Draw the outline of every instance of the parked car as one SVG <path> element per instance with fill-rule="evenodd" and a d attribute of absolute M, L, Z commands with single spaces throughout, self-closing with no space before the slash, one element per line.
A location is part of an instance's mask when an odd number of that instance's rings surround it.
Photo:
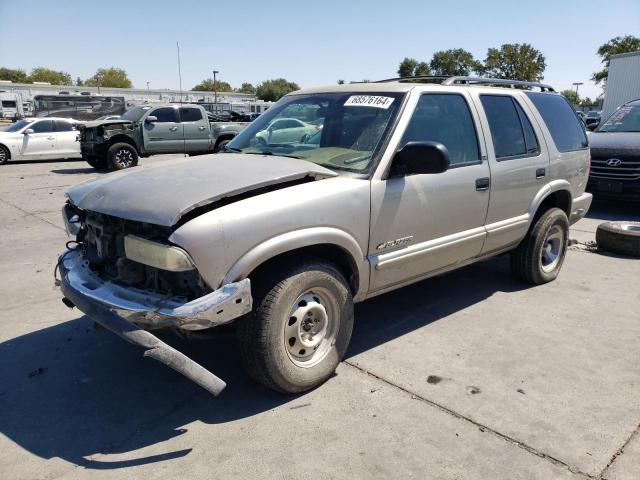
<path fill-rule="evenodd" d="M 110 168 L 119 170 L 136 166 L 139 158 L 157 154 L 184 153 L 195 155 L 216 152 L 246 126 L 242 123 L 225 123 L 220 125 L 210 122 L 203 106 L 191 104 L 187 105 L 169 104 L 168 105 L 138 106 L 129 110 L 118 119 L 87 122 L 79 125 L 82 157 L 94 168 Z"/>
<path fill-rule="evenodd" d="M 223 381 L 148 332 L 153 329 L 170 328 L 185 332 L 212 328 L 233 322 L 243 365 L 256 381 L 281 392 L 300 392 L 313 388 L 331 376 L 348 347 L 354 319 L 353 304 L 418 281 L 508 252 L 514 277 L 535 286 L 555 280 L 565 259 L 570 225 L 584 217 L 593 197 L 585 192 L 590 154 L 585 131 L 567 100 L 546 85 L 514 81 L 452 77 L 441 84 L 395 81 L 342 85 L 299 91 L 284 97 L 234 138 L 215 162 L 199 157 L 108 175 L 70 189 L 63 214 L 75 243 L 59 257 L 58 268 L 64 300 L 107 328 L 146 349 L 145 355 L 167 364 L 216 395 L 226 386 Z M 297 142 L 306 130 L 305 122 L 291 122 L 293 111 L 322 118 L 319 143 L 265 142 L 264 132 L 281 121 L 301 129 L 289 137 Z"/>
<path fill-rule="evenodd" d="M 591 149 L 591 168 L 588 186 L 588 190 L 598 197 L 640 201 L 640 99 L 626 103 L 618 108 L 609 118 L 594 131 L 589 133 L 589 138 Z"/>
<path fill-rule="evenodd" d="M 584 120 L 586 125 L 588 129 L 592 130 L 596 128 L 599 124 L 601 120 L 601 112 L 599 111 L 588 111 Z"/>
<path fill-rule="evenodd" d="M 33 160 L 81 158 L 80 144 L 76 141 L 78 134 L 75 121 L 64 118 L 49 117 L 45 119 L 28 118 L 17 121 L 0 132 L 0 164 L 4 164 L 11 160 Z"/>
<path fill-rule="evenodd" d="M 311 136 L 319 130 L 322 126 L 311 125 L 295 118 L 281 118 L 273 121 L 266 125 L 264 129 L 256 134 L 257 141 L 264 145 L 280 144 L 303 143 Z"/>

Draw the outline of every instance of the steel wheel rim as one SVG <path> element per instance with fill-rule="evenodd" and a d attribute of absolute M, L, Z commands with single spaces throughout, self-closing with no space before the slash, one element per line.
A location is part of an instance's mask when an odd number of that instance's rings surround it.
<path fill-rule="evenodd" d="M 115 156 L 115 159 L 117 164 L 122 167 L 126 167 L 130 166 L 133 161 L 133 155 L 129 150 L 125 149 L 119 149 Z"/>
<path fill-rule="evenodd" d="M 541 258 L 540 258 L 542 269 L 544 272 L 548 273 L 554 270 L 560 262 L 565 244 L 565 235 L 563 229 L 558 225 L 552 225 L 546 233 L 541 252 Z"/>
<path fill-rule="evenodd" d="M 299 296 L 294 303 L 284 323 L 284 346 L 290 360 L 299 367 L 309 368 L 321 362 L 328 354 L 335 342 L 338 324 L 336 320 L 339 312 L 337 304 L 327 290 L 323 288 L 313 288 Z"/>

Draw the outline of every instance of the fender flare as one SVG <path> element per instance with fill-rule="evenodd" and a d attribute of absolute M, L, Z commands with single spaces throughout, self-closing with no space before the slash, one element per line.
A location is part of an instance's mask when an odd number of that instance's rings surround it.
<path fill-rule="evenodd" d="M 109 138 L 107 143 L 108 145 L 107 150 L 116 143 L 127 143 L 133 146 L 136 150 L 139 156 L 141 155 L 141 151 L 135 139 L 128 135 L 119 133 Z"/>
<path fill-rule="evenodd" d="M 355 239 L 348 232 L 332 227 L 313 227 L 300 230 L 291 231 L 271 238 L 257 245 L 243 255 L 231 268 L 225 276 L 222 284 L 227 284 L 245 278 L 255 269 L 268 260 L 281 254 L 302 248 L 317 245 L 332 245 L 340 248 L 350 255 L 358 274 L 358 290 L 354 296 L 355 299 L 359 299 L 368 291 L 369 277 L 369 265 L 362 250 Z"/>
<path fill-rule="evenodd" d="M 557 179 L 545 184 L 538 192 L 530 204 L 528 209 L 529 219 L 529 224 L 532 221 L 538 209 L 542 203 L 548 196 L 557 191 L 566 191 L 570 197 L 570 206 L 573 199 L 571 184 L 567 180 Z"/>

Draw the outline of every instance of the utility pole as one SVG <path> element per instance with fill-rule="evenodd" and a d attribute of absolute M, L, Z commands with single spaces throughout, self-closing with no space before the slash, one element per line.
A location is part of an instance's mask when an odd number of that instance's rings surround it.
<path fill-rule="evenodd" d="M 147 81 L 146 83 L 147 87 L 147 90 L 149 90 L 149 83 L 151 82 Z"/>
<path fill-rule="evenodd" d="M 214 82 L 214 104 L 216 113 L 218 111 L 217 104 L 217 90 L 216 75 L 220 72 L 216 70 L 213 70 Z"/>
<path fill-rule="evenodd" d="M 575 106 L 579 105 L 578 104 L 579 98 L 578 93 L 578 89 L 580 85 L 583 85 L 583 82 L 575 82 L 571 85 L 574 85 L 576 89 L 576 95 Z"/>

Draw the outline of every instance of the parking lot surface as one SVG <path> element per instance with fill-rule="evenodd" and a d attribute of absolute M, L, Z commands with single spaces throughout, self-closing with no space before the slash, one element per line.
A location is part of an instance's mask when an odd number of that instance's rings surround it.
<path fill-rule="evenodd" d="M 591 245 L 598 223 L 613 219 L 640 220 L 638 206 L 596 202 L 587 218 L 575 225 L 571 234 L 579 243 L 571 247 L 558 280 L 535 289 L 510 280 L 507 257 L 500 257 L 378 297 L 356 307 L 356 323 L 349 352 L 333 378 L 307 395 L 283 396 L 253 384 L 242 371 L 230 336 L 187 342 L 169 334 L 164 339 L 227 381 L 229 386 L 217 399 L 162 365 L 142 357 L 142 351 L 110 333 L 95 329 L 92 321 L 78 311 L 65 308 L 53 283 L 55 259 L 67 240 L 59 213 L 67 188 L 103 173 L 77 161 L 12 163 L 0 167 L 0 429 L 0 479 L 155 478 L 281 478 L 596 479 L 640 479 L 640 260 L 597 252 Z M 156 156 L 141 163 L 165 161 Z"/>

